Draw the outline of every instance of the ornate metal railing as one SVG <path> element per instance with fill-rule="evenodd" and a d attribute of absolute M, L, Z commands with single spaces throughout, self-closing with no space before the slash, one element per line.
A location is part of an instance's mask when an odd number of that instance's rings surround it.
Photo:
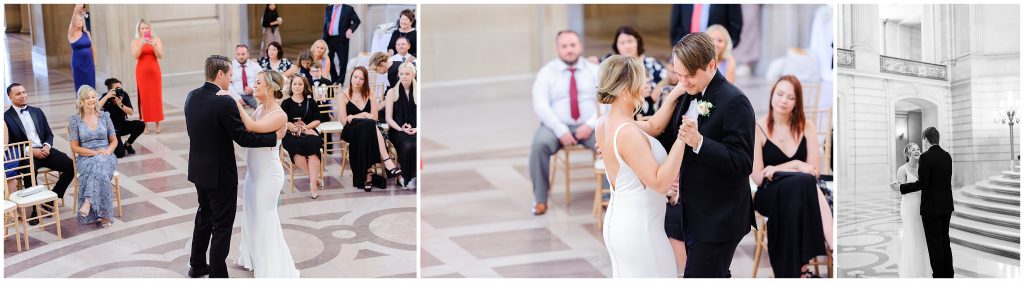
<path fill-rule="evenodd" d="M 939 80 L 947 80 L 947 67 L 943 65 L 934 64 L 897 58 L 884 56 L 880 56 L 880 72 L 916 77 Z"/>
<path fill-rule="evenodd" d="M 840 67 L 855 68 L 855 52 L 852 50 L 837 48 L 837 65 Z"/>

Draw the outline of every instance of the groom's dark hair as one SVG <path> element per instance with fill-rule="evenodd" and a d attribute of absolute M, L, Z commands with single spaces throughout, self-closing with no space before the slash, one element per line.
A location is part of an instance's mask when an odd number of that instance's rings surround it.
<path fill-rule="evenodd" d="M 934 127 L 929 127 L 924 130 L 923 135 L 926 140 L 931 144 L 934 145 L 938 145 L 940 141 L 940 135 L 938 130 Z"/>
<path fill-rule="evenodd" d="M 673 55 L 680 60 L 680 61 L 687 70 L 689 75 L 693 75 L 696 71 L 704 68 L 715 58 L 716 54 L 715 47 L 712 39 L 706 32 L 695 32 L 685 36 L 672 47 Z M 681 73 L 684 70 L 676 70 Z"/>
<path fill-rule="evenodd" d="M 230 61 L 227 57 L 220 55 L 211 55 L 206 59 L 205 64 L 205 77 L 207 81 L 213 81 L 217 76 L 218 71 L 222 71 L 227 73 L 231 67 Z"/>

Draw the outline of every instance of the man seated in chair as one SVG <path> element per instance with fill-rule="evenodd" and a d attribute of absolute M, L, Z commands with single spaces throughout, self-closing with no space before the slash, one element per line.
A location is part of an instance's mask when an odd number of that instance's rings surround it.
<path fill-rule="evenodd" d="M 533 107 L 542 124 L 537 130 L 533 138 L 529 159 L 529 169 L 533 187 L 535 202 L 532 212 L 537 216 L 546 213 L 548 195 L 551 157 L 565 146 L 582 145 L 592 150 L 595 150 L 595 139 L 593 133 L 598 116 L 596 98 L 596 91 L 598 84 L 598 67 L 586 60 L 581 60 L 582 47 L 578 33 L 571 30 L 559 31 L 556 37 L 556 49 L 559 58 L 551 61 L 539 70 L 533 86 Z"/>
<path fill-rule="evenodd" d="M 28 106 L 28 94 L 24 86 L 18 83 L 13 83 L 5 89 L 13 105 L 4 114 L 4 121 L 8 129 L 7 134 L 11 143 L 30 141 L 34 160 L 34 164 L 36 171 L 43 166 L 59 173 L 59 178 L 52 190 L 57 194 L 58 198 L 63 198 L 64 194 L 74 177 L 74 166 L 72 160 L 64 153 L 52 147 L 53 135 L 45 115 L 39 108 Z M 23 178 L 24 187 L 31 187 L 31 178 Z M 38 225 L 39 219 L 29 221 L 29 225 Z M 38 211 L 34 209 L 30 217 L 35 217 Z"/>

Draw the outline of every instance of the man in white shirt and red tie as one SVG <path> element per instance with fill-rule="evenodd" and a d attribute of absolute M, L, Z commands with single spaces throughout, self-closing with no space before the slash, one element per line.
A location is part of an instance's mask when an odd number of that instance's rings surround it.
<path fill-rule="evenodd" d="M 253 95 L 257 74 L 262 69 L 259 64 L 249 59 L 249 53 L 247 45 L 241 44 L 236 46 L 236 60 L 232 62 L 232 67 L 233 71 L 229 90 L 232 94 L 232 98 L 236 100 L 241 100 L 247 105 L 253 108 L 257 108 L 257 102 Z"/>
<path fill-rule="evenodd" d="M 334 4 L 325 6 L 323 35 L 322 38 L 328 45 L 328 58 L 331 65 L 330 70 L 330 77 L 332 81 L 341 84 L 345 82 L 344 72 L 347 68 L 349 57 L 349 42 L 351 38 L 361 22 L 353 7 L 349 5 L 339 4 Z"/>
<path fill-rule="evenodd" d="M 598 81 L 598 66 L 586 60 L 581 60 L 582 48 L 580 37 L 575 31 L 565 30 L 558 33 L 556 39 L 558 59 L 550 61 L 539 71 L 533 86 L 533 107 L 542 124 L 537 130 L 533 138 L 529 159 L 529 168 L 535 199 L 535 204 L 532 211 L 536 215 L 545 214 L 547 207 L 547 198 L 549 189 L 550 157 L 563 147 L 580 144 L 592 150 L 595 149 L 594 129 L 598 118 L 596 96 Z"/>

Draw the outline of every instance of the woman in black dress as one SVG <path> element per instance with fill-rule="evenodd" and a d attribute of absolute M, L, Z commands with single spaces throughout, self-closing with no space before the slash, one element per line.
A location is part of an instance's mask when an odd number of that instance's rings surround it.
<path fill-rule="evenodd" d="M 416 41 L 415 18 L 415 12 L 410 9 L 408 9 L 401 11 L 398 23 L 398 28 L 392 33 L 391 38 L 387 47 L 389 56 L 397 53 L 396 46 L 396 42 L 399 37 L 405 37 L 409 39 L 410 44 L 409 53 L 415 56 L 416 54 Z"/>
<path fill-rule="evenodd" d="M 351 74 L 349 87 L 343 94 L 338 96 L 340 100 L 338 117 L 345 123 L 341 136 L 348 144 L 350 166 L 353 173 L 353 186 L 358 187 L 362 186 L 366 192 L 370 192 L 372 187 L 372 165 L 382 161 L 391 175 L 400 175 L 402 171 L 391 159 L 388 155 L 382 135 L 377 125 L 377 114 L 379 106 L 375 97 L 371 96 L 369 86 L 366 80 L 368 73 L 366 68 L 360 66 L 355 68 Z M 365 172 L 366 178 L 359 177 Z"/>
<path fill-rule="evenodd" d="M 417 145 L 416 136 L 418 132 L 417 123 L 417 105 L 415 92 L 416 68 L 411 62 L 401 63 L 398 69 L 399 82 L 397 86 L 388 91 L 386 98 L 386 119 L 390 129 L 389 138 L 396 149 L 398 162 L 404 168 L 402 176 L 404 180 L 404 185 L 411 188 L 417 187 L 415 180 L 417 169 Z M 412 186 L 408 185 L 412 182 Z"/>
<path fill-rule="evenodd" d="M 755 209 L 767 218 L 768 255 L 776 278 L 811 277 L 808 264 L 812 258 L 826 254 L 826 248 L 832 245 L 832 213 L 823 195 L 817 186 L 818 166 L 820 154 L 815 125 L 804 117 L 800 81 L 794 76 L 788 75 L 780 78 L 772 88 L 768 115 L 758 121 L 758 130 L 755 136 L 754 164 L 751 177 L 759 187 L 754 198 Z"/>
<path fill-rule="evenodd" d="M 310 177 L 310 196 L 315 200 L 318 196 L 317 189 L 323 186 L 320 176 L 321 168 L 321 153 L 322 141 L 316 128 L 322 122 L 318 103 L 314 100 L 310 85 L 304 75 L 296 73 L 289 78 L 288 87 L 285 92 L 291 96 L 281 102 L 281 109 L 287 114 L 289 122 L 287 126 L 288 132 L 282 140 L 282 145 L 289 154 L 291 161 L 301 169 L 307 172 Z"/>

